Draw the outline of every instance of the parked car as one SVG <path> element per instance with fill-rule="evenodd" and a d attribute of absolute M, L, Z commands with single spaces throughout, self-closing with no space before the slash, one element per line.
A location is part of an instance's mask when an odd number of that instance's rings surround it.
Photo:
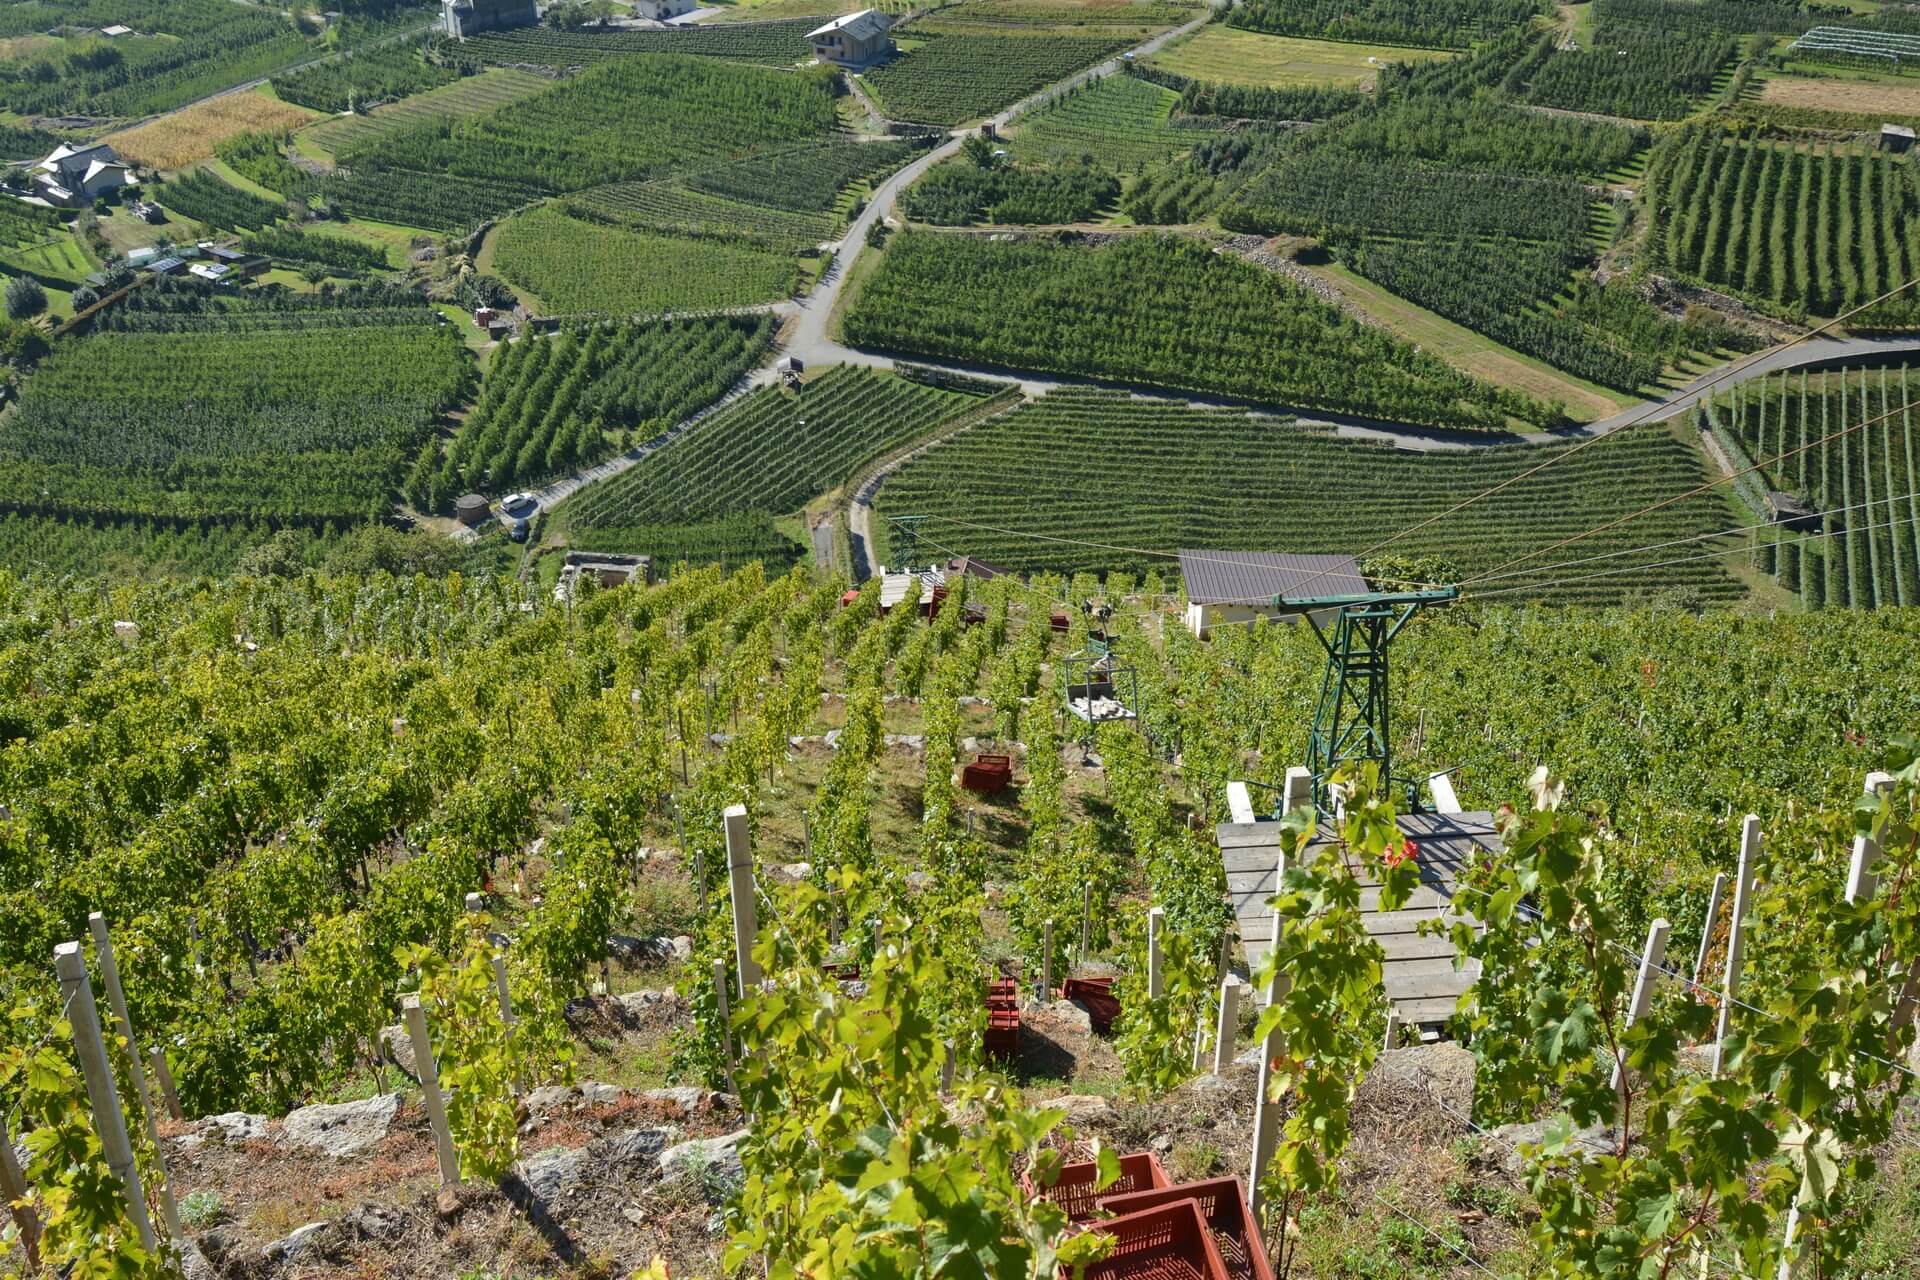
<path fill-rule="evenodd" d="M 538 508 L 538 501 L 530 494 L 523 492 L 517 492 L 506 497 L 501 501 L 501 507 L 508 515 L 523 519 L 532 515 Z"/>
<path fill-rule="evenodd" d="M 509 535 L 511 540 L 517 543 L 523 543 L 528 540 L 530 533 L 530 525 L 528 519 L 520 518 L 514 521 Z"/>

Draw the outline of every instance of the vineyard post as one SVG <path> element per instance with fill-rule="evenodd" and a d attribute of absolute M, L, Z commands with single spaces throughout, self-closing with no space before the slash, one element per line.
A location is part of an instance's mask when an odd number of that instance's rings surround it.
<path fill-rule="evenodd" d="M 1270 1098 L 1271 1083 L 1276 1060 L 1283 1048 L 1283 1034 L 1277 1020 L 1262 1043 L 1248 1188 L 1250 1210 L 1256 1223 L 1261 1219 L 1265 1198 L 1260 1187 L 1277 1142 L 1282 1104 Z M 1290 989 L 1291 977 L 1276 966 L 1266 993 L 1269 1007 L 1285 999 Z"/>
<path fill-rule="evenodd" d="M 144 1195 L 108 1060 L 80 943 L 72 940 L 55 946 L 55 967 L 93 1115 L 94 1125 L 111 1173 L 119 1180 L 130 1220 L 136 1229 L 142 1248 L 150 1252 L 155 1248 L 155 1234 L 147 1213 Z"/>
<path fill-rule="evenodd" d="M 1053 918 L 1048 918 L 1043 922 L 1042 1002 L 1050 1001 L 1053 988 L 1054 922 Z"/>
<path fill-rule="evenodd" d="M 1237 979 L 1230 976 L 1220 984 L 1219 1011 L 1214 1050 L 1214 1074 L 1224 1074 L 1232 1063 L 1238 1020 L 1240 985 Z"/>
<path fill-rule="evenodd" d="M 1724 893 L 1727 877 L 1725 873 L 1717 873 L 1711 887 L 1703 932 L 1693 972 L 1693 980 L 1697 985 L 1704 976 L 1704 969 L 1708 956 L 1715 925 Z"/>
<path fill-rule="evenodd" d="M 491 964 L 494 976 L 500 1012 L 503 1025 L 510 1028 L 515 1025 L 515 1016 L 512 1009 L 507 963 L 504 955 L 496 951 L 491 958 Z"/>
<path fill-rule="evenodd" d="M 403 1015 L 415 1055 L 417 1077 L 422 1087 L 424 1103 L 434 1135 L 438 1167 L 443 1187 L 459 1184 L 461 1180 L 457 1157 L 452 1141 L 424 1012 L 418 994 L 408 994 L 402 1000 Z"/>
<path fill-rule="evenodd" d="M 730 1092 L 739 1095 L 734 1079 L 734 1057 L 730 1026 L 730 1011 L 725 960 L 716 956 L 711 963 L 711 971 L 716 995 L 718 1020 L 725 1064 L 725 1072 Z"/>
<path fill-rule="evenodd" d="M 160 1172 L 160 1203 L 171 1237 L 178 1238 L 180 1234 L 178 1212 L 157 1131 L 154 1125 L 151 1092 L 132 1027 L 107 924 L 102 912 L 94 912 L 89 914 L 89 926 L 117 1031 L 126 1043 L 130 1073 L 136 1096 L 135 1101 L 141 1120 L 154 1146 L 154 1156 Z"/>
<path fill-rule="evenodd" d="M 35 1267 L 39 1266 L 38 1242 L 39 1238 L 39 1225 L 35 1211 L 25 1203 L 28 1192 L 23 1173 L 15 1155 L 4 1112 L 0 1112 L 0 1193 L 13 1208 L 12 1212 L 15 1219 L 29 1264 Z"/>
<path fill-rule="evenodd" d="M 1291 812 L 1295 809 L 1311 804 L 1312 786 L 1312 775 L 1304 766 L 1288 767 L 1285 777 L 1283 792 L 1283 812 Z"/>
<path fill-rule="evenodd" d="M 1391 1050 L 1397 1047 L 1400 1029 L 1400 1016 L 1397 1006 L 1390 1003 L 1387 1011 L 1385 1033 L 1383 1039 L 1383 1050 Z"/>
<path fill-rule="evenodd" d="M 953 1042 L 948 1039 L 944 1044 L 944 1053 L 940 1079 L 940 1093 L 945 1094 L 951 1093 L 956 1066 L 956 1057 Z"/>
<path fill-rule="evenodd" d="M 1646 1015 L 1655 982 L 1665 963 L 1665 954 L 1670 928 L 1669 922 L 1664 918 L 1655 918 L 1650 927 L 1623 1029 L 1628 1028 Z M 1623 1073 L 1624 1056 L 1616 1056 L 1609 1087 L 1619 1088 Z"/>
<path fill-rule="evenodd" d="M 1091 909 L 1093 892 L 1093 881 L 1087 881 L 1083 887 L 1083 913 L 1079 949 L 1079 965 L 1083 967 L 1088 963 L 1090 940 Z"/>
<path fill-rule="evenodd" d="M 736 956 L 736 969 L 740 995 L 743 999 L 761 982 L 761 971 L 751 952 L 757 929 L 753 861 L 745 805 L 737 804 L 724 809 L 723 817 L 728 864 Z"/>
<path fill-rule="evenodd" d="M 149 1047 L 148 1054 L 154 1077 L 160 1086 L 161 1094 L 170 1118 L 176 1121 L 183 1119 L 183 1113 L 163 1045 L 156 1044 Z"/>
<path fill-rule="evenodd" d="M 1744 958 L 1745 920 L 1753 890 L 1754 864 L 1758 857 L 1760 841 L 1760 819 L 1750 813 L 1744 820 L 1728 945 L 1724 980 L 1715 1039 L 1712 1073 L 1717 1078 L 1722 1070 L 1725 1046 Z"/>
<path fill-rule="evenodd" d="M 464 898 L 464 909 L 468 914 L 473 915 L 481 913 L 484 909 L 484 901 L 482 895 L 476 892 L 468 892 Z"/>
<path fill-rule="evenodd" d="M 1151 999 L 1160 999 L 1164 993 L 1164 978 L 1162 962 L 1162 937 L 1165 913 L 1163 908 L 1154 907 L 1148 913 L 1148 994 Z"/>
<path fill-rule="evenodd" d="M 1852 904 L 1873 893 L 1876 886 L 1875 870 L 1881 853 L 1879 842 L 1868 832 L 1855 837 L 1845 896 L 1846 903 Z M 1887 772 L 1874 771 L 1867 774 L 1865 780 L 1865 793 L 1870 796 L 1878 796 L 1891 790 L 1892 778 Z"/>

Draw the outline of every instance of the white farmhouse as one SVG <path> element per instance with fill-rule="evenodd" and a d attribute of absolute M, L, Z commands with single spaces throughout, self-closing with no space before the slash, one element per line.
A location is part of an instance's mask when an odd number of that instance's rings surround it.
<path fill-rule="evenodd" d="M 32 192 L 53 205 L 61 207 L 83 207 L 99 197 L 129 184 L 132 180 L 130 166 L 122 162 L 110 146 L 99 143 L 80 147 L 62 144 L 31 169 Z"/>
<path fill-rule="evenodd" d="M 863 68 L 884 60 L 895 51 L 890 34 L 891 22 L 886 16 L 873 9 L 865 9 L 836 19 L 808 34 L 817 61 L 853 68 Z"/>
<path fill-rule="evenodd" d="M 636 0 L 633 6 L 635 16 L 656 21 L 667 21 L 693 12 L 697 8 L 696 0 Z"/>

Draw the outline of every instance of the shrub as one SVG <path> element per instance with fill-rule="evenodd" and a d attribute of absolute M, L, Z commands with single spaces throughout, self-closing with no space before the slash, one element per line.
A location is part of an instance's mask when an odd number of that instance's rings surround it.
<path fill-rule="evenodd" d="M 48 303 L 46 292 L 36 281 L 24 276 L 14 278 L 8 282 L 5 292 L 5 306 L 8 317 L 16 320 L 31 318 L 46 310 Z"/>

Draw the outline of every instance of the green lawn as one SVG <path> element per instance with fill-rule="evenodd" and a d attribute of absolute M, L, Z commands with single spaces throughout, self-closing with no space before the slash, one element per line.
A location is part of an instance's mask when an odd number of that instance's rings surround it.
<path fill-rule="evenodd" d="M 77 285 L 94 269 L 82 250 L 68 233 L 50 243 L 9 251 L 0 257 L 8 267 L 51 280 L 65 281 Z"/>
<path fill-rule="evenodd" d="M 1371 82 L 1381 67 L 1395 61 L 1422 61 L 1451 56 L 1447 51 L 1304 39 L 1253 32 L 1212 23 L 1187 39 L 1170 46 L 1150 59 L 1150 64 L 1204 81 L 1288 88 L 1312 86 L 1355 87 Z"/>

